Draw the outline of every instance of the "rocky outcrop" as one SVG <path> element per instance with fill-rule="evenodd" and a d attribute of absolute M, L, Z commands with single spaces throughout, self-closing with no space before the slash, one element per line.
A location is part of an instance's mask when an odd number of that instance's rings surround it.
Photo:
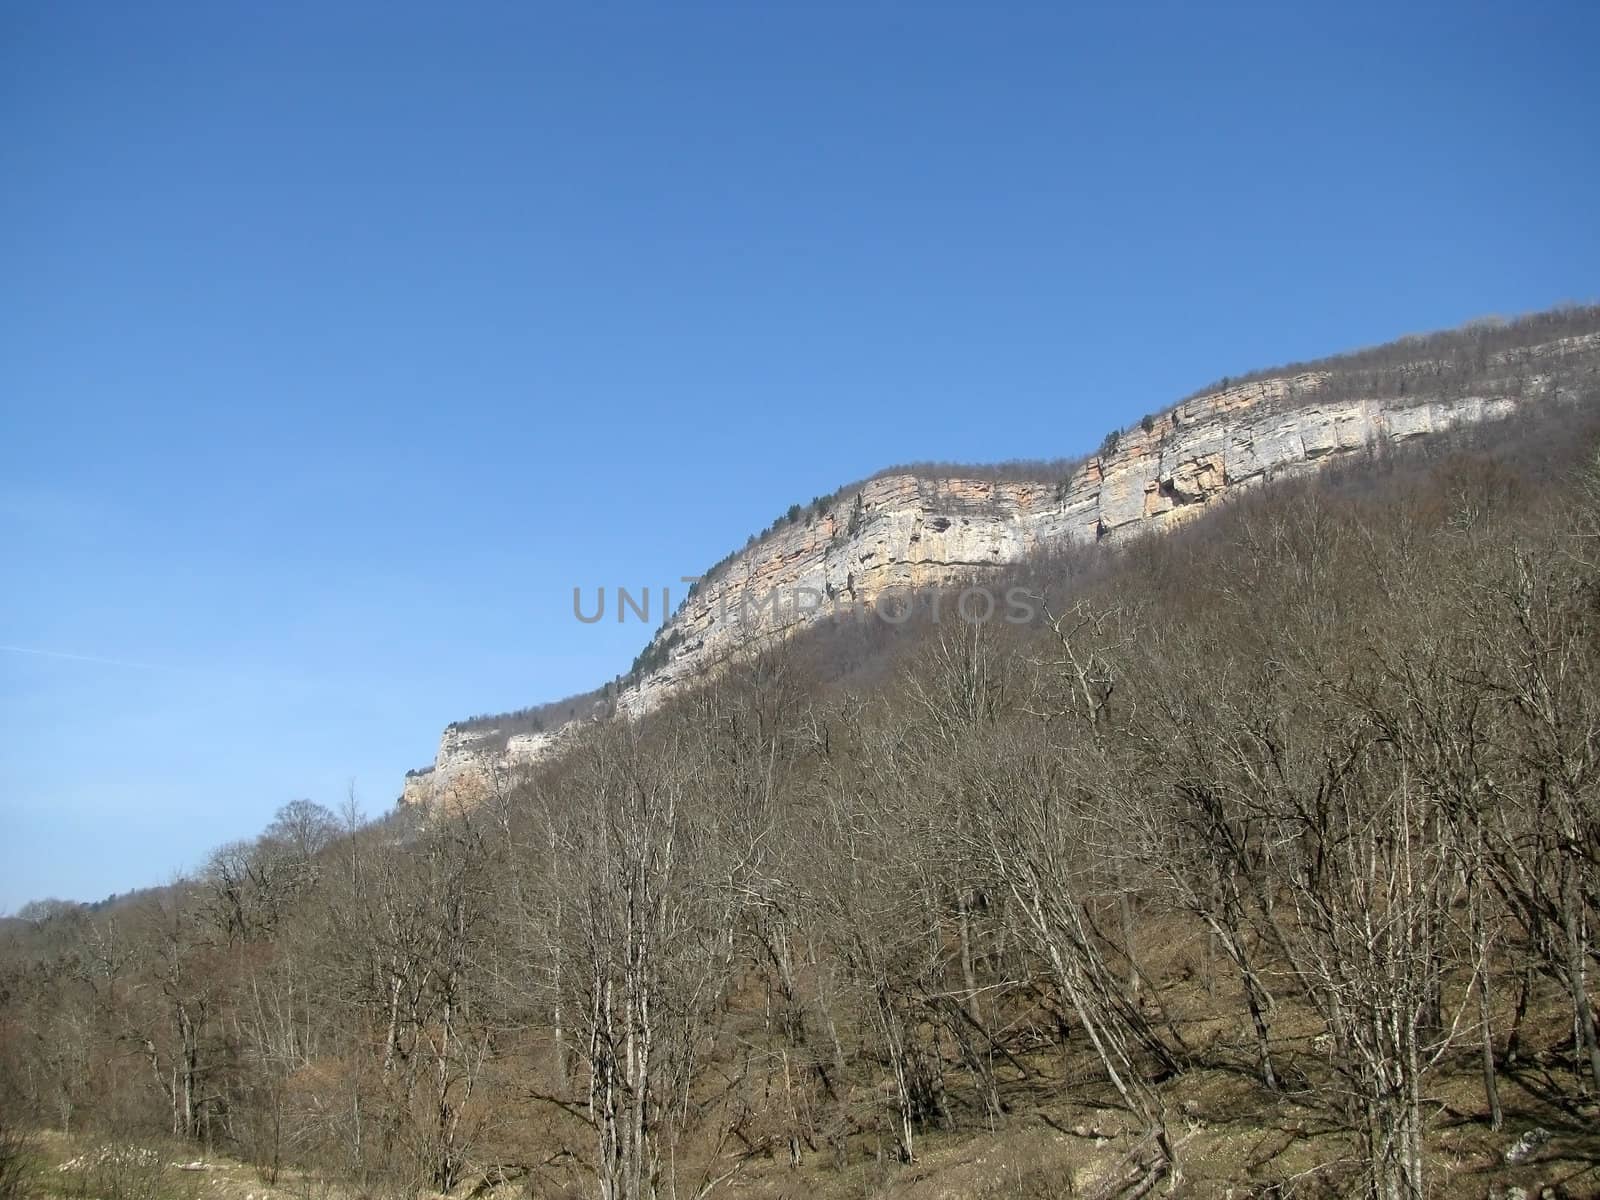
<path fill-rule="evenodd" d="M 552 756 L 559 748 L 563 738 L 576 730 L 577 722 L 550 731 L 509 733 L 492 725 L 450 726 L 443 732 L 433 765 L 408 773 L 399 802 L 402 806 L 475 805 L 514 782 L 520 772 Z"/>
<path fill-rule="evenodd" d="M 658 665 L 618 696 L 618 710 L 635 718 L 708 675 L 749 639 L 783 637 L 843 607 L 879 604 L 898 591 L 940 586 L 1012 564 L 1045 548 L 1111 540 L 1168 529 L 1203 512 L 1231 492 L 1322 468 L 1333 462 L 1465 425 L 1512 415 L 1521 405 L 1554 401 L 1593 384 L 1600 355 L 1600 334 L 1587 334 L 1485 357 L 1468 393 L 1428 397 L 1425 386 L 1435 365 L 1423 358 L 1394 377 L 1417 380 L 1419 394 L 1348 396 L 1348 378 L 1326 370 L 1290 373 L 1208 392 L 1107 438 L 1102 450 L 1057 480 L 932 477 L 910 473 L 889 473 L 843 491 L 821 510 L 779 527 L 707 576 L 656 634 L 647 658 Z M 403 802 L 475 801 L 525 767 L 553 754 L 572 727 L 510 736 L 494 728 L 450 728 L 443 736 L 432 771 L 409 776 Z"/>

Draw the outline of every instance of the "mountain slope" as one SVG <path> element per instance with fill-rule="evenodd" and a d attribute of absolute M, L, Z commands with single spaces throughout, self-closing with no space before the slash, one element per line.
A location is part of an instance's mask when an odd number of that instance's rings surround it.
<path fill-rule="evenodd" d="M 552 753 L 583 719 L 615 711 L 637 718 L 711 674 L 740 646 L 757 639 L 787 636 L 842 611 L 892 603 L 907 590 L 940 587 L 1014 565 L 1041 551 L 1165 530 L 1192 518 L 1234 492 L 1311 472 L 1358 454 L 1515 414 L 1521 407 L 1570 401 L 1600 375 L 1600 308 L 1558 310 L 1507 324 L 1482 324 L 1225 382 L 1107 436 L 1098 453 L 1050 473 L 1033 468 L 910 468 L 885 472 L 775 522 L 766 534 L 707 572 L 642 653 L 635 673 L 563 707 L 559 717 L 546 712 L 460 722 L 445 729 L 433 766 L 408 774 L 401 803 L 473 802 Z"/>

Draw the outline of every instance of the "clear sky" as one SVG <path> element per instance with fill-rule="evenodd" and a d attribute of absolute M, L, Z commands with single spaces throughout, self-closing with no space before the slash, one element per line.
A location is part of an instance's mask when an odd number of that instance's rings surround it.
<path fill-rule="evenodd" d="M 1160 6 L 766 5 L 53 4 L 5 2 L 0 15 L 0 910 L 48 893 L 86 900 L 162 880 L 299 796 L 337 806 L 351 780 L 369 813 L 386 810 L 449 720 L 566 695 L 622 671 L 648 635 L 641 624 L 582 626 L 570 617 L 573 586 L 660 585 L 707 566 L 787 507 L 895 461 L 1067 455 L 1219 375 L 1600 293 L 1599 5 L 1568 4 Z"/>

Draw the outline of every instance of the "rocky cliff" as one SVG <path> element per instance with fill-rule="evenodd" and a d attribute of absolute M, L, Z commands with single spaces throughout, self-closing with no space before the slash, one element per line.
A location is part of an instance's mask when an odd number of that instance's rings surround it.
<path fill-rule="evenodd" d="M 630 717 L 641 716 L 681 689 L 705 678 L 747 639 L 782 637 L 842 607 L 892 603 L 895 593 L 973 578 L 1052 546 L 1118 539 L 1168 528 L 1193 517 L 1231 492 L 1324 467 L 1350 455 L 1513 414 L 1520 406 L 1575 398 L 1600 380 L 1600 333 L 1586 332 L 1483 354 L 1467 374 L 1446 372 L 1419 341 L 1417 358 L 1353 380 L 1349 370 L 1294 370 L 1208 391 L 1108 436 L 1100 451 L 1054 480 L 890 472 L 835 494 L 829 502 L 779 526 L 708 574 L 655 636 L 642 660 L 651 666 L 617 695 L 617 710 Z M 472 802 L 558 749 L 572 725 L 532 733 L 481 722 L 446 729 L 432 768 L 407 776 L 404 803 Z"/>

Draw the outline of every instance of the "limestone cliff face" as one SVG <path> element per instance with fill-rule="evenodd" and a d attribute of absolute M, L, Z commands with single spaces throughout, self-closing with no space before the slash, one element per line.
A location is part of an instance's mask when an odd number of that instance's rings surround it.
<path fill-rule="evenodd" d="M 1600 363 L 1600 334 L 1586 334 L 1494 356 L 1484 362 L 1470 393 L 1440 399 L 1401 395 L 1338 399 L 1327 371 L 1284 375 L 1208 392 L 1109 438 L 1102 450 L 1057 482 L 887 474 L 840 493 L 825 511 L 779 528 L 706 577 L 652 640 L 652 657 L 659 665 L 618 697 L 618 711 L 636 718 L 710 673 L 749 639 L 783 637 L 841 608 L 891 601 L 892 593 L 977 577 L 1048 547 L 1111 540 L 1172 528 L 1236 490 L 1315 470 L 1358 452 L 1383 448 L 1467 424 L 1508 416 L 1522 406 L 1573 395 Z M 558 748 L 570 726 L 552 732 L 506 736 L 493 729 L 446 730 L 431 772 L 410 776 L 403 801 L 416 804 L 454 799 L 470 802 Z"/>
<path fill-rule="evenodd" d="M 520 771 L 546 759 L 558 749 L 565 735 L 576 730 L 577 723 L 545 732 L 508 734 L 498 728 L 448 726 L 443 734 L 432 766 L 408 773 L 399 802 L 403 806 L 449 804 L 475 805 L 494 795 L 497 789 L 513 783 Z"/>

